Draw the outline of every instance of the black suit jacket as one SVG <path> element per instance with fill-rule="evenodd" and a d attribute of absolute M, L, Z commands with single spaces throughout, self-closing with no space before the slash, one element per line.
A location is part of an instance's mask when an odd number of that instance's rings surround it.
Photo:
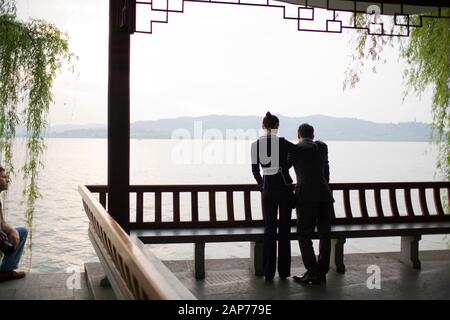
<path fill-rule="evenodd" d="M 330 175 L 329 171 L 328 150 L 327 145 L 321 141 L 314 141 L 310 139 L 301 139 L 303 140 L 296 145 L 302 148 L 308 147 L 310 150 L 312 145 L 318 147 L 313 151 L 306 153 L 298 153 L 292 154 L 289 158 L 288 165 L 293 164 L 297 178 L 296 193 L 299 203 L 324 202 L 334 202 L 333 196 L 328 184 Z"/>
<path fill-rule="evenodd" d="M 281 189 L 285 188 L 293 183 L 293 181 L 289 174 L 288 155 L 296 155 L 304 152 L 307 153 L 317 149 L 317 145 L 296 145 L 286 140 L 275 135 L 266 135 L 261 137 L 251 145 L 252 172 L 257 183 L 261 190 L 266 190 Z M 267 145 L 267 156 L 272 157 L 271 142 L 278 142 L 278 165 L 271 162 L 265 163 L 261 158 L 261 153 L 266 154 L 266 149 L 260 149 Z M 260 170 L 260 165 L 263 169 L 264 179 L 261 175 Z M 276 141 L 272 141 L 272 139 L 276 139 Z"/>

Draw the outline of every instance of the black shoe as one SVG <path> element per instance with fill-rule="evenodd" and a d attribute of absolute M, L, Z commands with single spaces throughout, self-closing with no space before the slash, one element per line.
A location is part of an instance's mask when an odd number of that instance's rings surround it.
<path fill-rule="evenodd" d="M 280 275 L 280 277 L 279 275 L 280 279 L 284 280 L 288 278 L 289 277 L 291 276 L 289 275 Z"/>
<path fill-rule="evenodd" d="M 308 271 L 307 271 L 301 276 L 293 276 L 294 281 L 299 282 L 304 281 L 302 280 L 306 278 L 306 277 L 310 277 L 312 274 L 312 272 Z"/>
<path fill-rule="evenodd" d="M 266 282 L 270 282 L 273 281 L 274 277 L 275 276 L 265 276 L 265 280 Z"/>
<path fill-rule="evenodd" d="M 324 275 L 319 275 L 308 272 L 306 272 L 303 276 L 299 277 L 300 276 L 295 276 L 293 277 L 294 281 L 295 281 L 301 284 L 317 284 L 326 283 L 326 276 Z"/>
<path fill-rule="evenodd" d="M 16 271 L 13 270 L 9 271 L 1 271 L 0 274 L 0 282 L 5 282 L 7 281 L 20 279 L 25 277 L 26 275 L 26 273 L 22 271 Z"/>

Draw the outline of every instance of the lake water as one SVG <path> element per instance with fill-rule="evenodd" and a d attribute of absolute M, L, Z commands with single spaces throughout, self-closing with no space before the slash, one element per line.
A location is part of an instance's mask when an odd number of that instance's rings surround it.
<path fill-rule="evenodd" d="M 46 165 L 40 176 L 40 184 L 43 197 L 38 200 L 34 217 L 33 244 L 31 259 L 31 272 L 64 272 L 69 267 L 76 266 L 82 268 L 84 263 L 97 260 L 87 235 L 88 221 L 82 208 L 81 199 L 77 191 L 78 184 L 107 184 L 107 141 L 103 139 L 49 139 L 44 159 Z M 254 183 L 250 170 L 249 141 L 195 141 L 190 143 L 171 140 L 131 140 L 131 184 L 205 184 L 228 183 Z M 423 181 L 440 180 L 435 174 L 436 149 L 425 142 L 356 142 L 328 141 L 331 176 L 332 182 L 405 181 Z M 397 251 L 400 243 L 398 238 L 378 239 L 349 239 L 346 244 L 346 252 L 364 252 Z M 13 225 L 24 225 L 24 207 L 20 205 L 22 184 L 19 176 L 15 176 L 5 200 L 6 216 Z M 206 258 L 249 257 L 249 243 L 228 244 L 207 244 Z M 150 246 L 161 259 L 193 259 L 193 245 L 171 245 Z M 442 249 L 448 247 L 443 235 L 422 237 L 421 248 L 428 249 Z M 19 156 L 23 148 L 23 141 L 19 139 L 16 149 Z M 292 242 L 293 254 L 298 254 L 298 244 Z M 30 251 L 24 261 L 30 261 Z M 18 166 L 21 160 L 20 155 L 17 159 Z"/>

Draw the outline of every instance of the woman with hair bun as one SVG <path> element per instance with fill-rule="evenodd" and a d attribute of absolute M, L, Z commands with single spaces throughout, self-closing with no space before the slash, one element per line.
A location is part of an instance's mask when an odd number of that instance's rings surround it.
<path fill-rule="evenodd" d="M 284 279 L 290 276 L 291 262 L 290 230 L 291 224 L 291 217 L 293 205 L 293 190 L 292 186 L 293 182 L 289 174 L 288 157 L 288 153 L 296 153 L 307 150 L 277 136 L 279 125 L 279 118 L 267 111 L 262 123 L 262 128 L 265 132 L 259 139 L 252 144 L 251 148 L 252 170 L 253 175 L 262 193 L 262 207 L 265 226 L 264 234 L 263 255 L 263 270 L 265 278 L 268 281 L 273 279 L 276 271 L 277 249 L 276 241 L 277 229 L 277 217 L 279 212 L 279 220 L 278 261 L 278 273 L 280 278 Z M 261 176 L 260 167 L 262 168 L 263 176 Z"/>

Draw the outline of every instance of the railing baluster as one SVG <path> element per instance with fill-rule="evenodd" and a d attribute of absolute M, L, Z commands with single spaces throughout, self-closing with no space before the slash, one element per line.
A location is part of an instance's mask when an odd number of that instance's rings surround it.
<path fill-rule="evenodd" d="M 264 221 L 265 217 L 264 205 L 263 200 L 263 193 L 261 192 L 259 192 L 260 195 L 261 209 L 262 218 Z"/>
<path fill-rule="evenodd" d="M 155 192 L 155 222 L 161 222 L 162 220 L 162 196 L 161 192 Z"/>
<path fill-rule="evenodd" d="M 406 188 L 404 189 L 405 199 L 405 203 L 407 211 L 408 216 L 410 217 L 415 216 L 415 215 L 412 204 L 411 197 L 411 190 L 410 188 Z"/>
<path fill-rule="evenodd" d="M 440 188 L 433 188 L 433 194 L 435 207 L 438 215 L 440 216 L 444 216 L 445 214 L 445 213 L 442 206 L 441 196 L 440 192 Z"/>
<path fill-rule="evenodd" d="M 378 189 L 378 188 L 374 190 L 375 201 L 375 205 L 376 211 L 378 217 L 384 217 L 384 214 L 382 206 L 381 195 L 381 189 Z"/>
<path fill-rule="evenodd" d="M 390 190 L 389 188 L 389 197 L 391 210 L 394 217 L 398 217 L 400 216 L 397 203 L 396 194 L 396 190 L 395 188 L 391 188 Z"/>
<path fill-rule="evenodd" d="M 174 191 L 173 194 L 173 208 L 174 222 L 179 222 L 180 220 L 180 194 L 178 191 Z"/>
<path fill-rule="evenodd" d="M 351 208 L 350 199 L 350 193 L 349 189 L 344 189 L 343 192 L 344 207 L 345 213 L 346 218 L 351 218 L 353 217 Z"/>
<path fill-rule="evenodd" d="M 104 208 L 106 209 L 106 197 L 107 193 L 105 192 L 100 192 L 99 195 L 99 201 Z"/>
<path fill-rule="evenodd" d="M 191 194 L 191 206 L 192 222 L 197 222 L 199 221 L 198 210 L 198 192 L 196 191 L 192 191 Z"/>
<path fill-rule="evenodd" d="M 231 191 L 227 191 L 227 211 L 228 221 L 234 221 L 234 209 L 233 192 Z"/>
<path fill-rule="evenodd" d="M 367 218 L 369 217 L 367 208 L 365 192 L 365 189 L 359 189 L 359 201 L 361 214 L 363 218 Z"/>
<path fill-rule="evenodd" d="M 209 209 L 210 221 L 214 221 L 213 222 L 217 221 L 216 210 L 216 202 L 215 191 L 209 191 Z"/>
<path fill-rule="evenodd" d="M 142 223 L 143 221 L 143 192 L 137 192 L 136 195 L 136 222 L 138 223 Z"/>
<path fill-rule="evenodd" d="M 447 188 L 447 206 L 450 207 L 450 188 Z"/>
<path fill-rule="evenodd" d="M 420 206 L 422 213 L 423 216 L 430 216 L 430 215 L 426 202 L 426 192 L 425 194 L 426 189 L 424 188 L 420 188 L 419 191 L 419 198 Z"/>
<path fill-rule="evenodd" d="M 245 219 L 246 221 L 250 221 L 252 220 L 251 205 L 251 192 L 249 191 L 244 191 L 244 195 Z"/>

